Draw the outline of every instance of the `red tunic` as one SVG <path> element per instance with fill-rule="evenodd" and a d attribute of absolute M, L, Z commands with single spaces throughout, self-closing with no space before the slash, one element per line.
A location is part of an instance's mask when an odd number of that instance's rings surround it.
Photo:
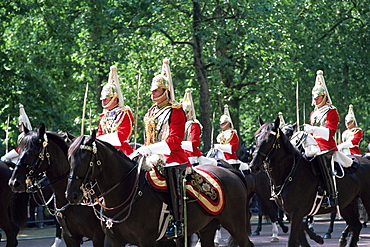
<path fill-rule="evenodd" d="M 133 150 L 129 144 L 128 140 L 132 132 L 133 116 L 131 111 L 127 106 L 124 111 L 117 111 L 117 107 L 105 113 L 100 115 L 100 119 L 98 131 L 97 136 L 98 136 L 110 133 L 117 132 L 117 134 L 121 144 L 121 146 L 114 146 L 117 148 L 121 149 L 126 155 L 130 155 L 133 151 Z M 103 117 L 108 114 L 110 114 L 110 118 L 114 121 L 103 124 Z M 113 125 L 119 123 L 118 128 Z"/>
<path fill-rule="evenodd" d="M 172 106 L 168 109 L 164 111 L 160 114 L 155 113 L 161 112 L 155 104 L 149 110 L 146 115 L 146 119 L 152 123 L 156 123 L 156 132 L 153 137 L 149 137 L 151 144 L 162 141 L 165 141 L 169 147 L 171 151 L 170 155 L 165 155 L 167 164 L 174 162 L 176 162 L 181 164 L 188 163 L 190 167 L 191 165 L 185 152 L 181 147 L 181 143 L 184 139 L 186 118 L 184 111 L 181 107 L 177 108 Z M 146 126 L 147 130 L 148 133 L 148 126 Z M 158 126 L 160 122 L 161 126 Z"/>
<path fill-rule="evenodd" d="M 353 129 L 343 131 L 342 136 L 343 142 L 350 141 L 355 146 L 349 149 L 352 155 L 358 154 L 356 155 L 362 155 L 362 153 L 359 147 L 359 144 L 362 138 L 363 134 L 361 129 L 357 127 L 351 128 Z"/>
<path fill-rule="evenodd" d="M 223 131 L 217 136 L 217 140 L 221 145 L 229 144 L 231 145 L 231 149 L 232 153 L 231 154 L 226 152 L 224 152 L 224 155 L 226 160 L 233 159 L 237 160 L 238 159 L 237 156 L 236 152 L 237 152 L 239 145 L 239 139 L 236 130 L 232 129 L 228 129 Z"/>
<path fill-rule="evenodd" d="M 202 156 L 202 152 L 199 149 L 201 134 L 201 128 L 199 123 L 194 121 L 195 120 L 190 120 L 186 123 L 190 125 L 189 126 L 186 130 L 185 139 L 185 141 L 191 141 L 193 150 L 192 152 L 185 150 L 185 154 L 186 153 L 188 157 L 197 156 Z"/>
<path fill-rule="evenodd" d="M 329 129 L 329 137 L 328 141 L 323 138 L 313 135 L 315 138 L 321 151 L 328 150 L 337 150 L 336 140 L 335 142 L 334 137 L 334 136 L 338 127 L 339 117 L 339 115 L 335 107 L 331 106 L 328 106 L 328 109 L 323 112 L 323 114 L 319 115 L 319 118 L 315 119 L 313 119 L 313 114 L 315 111 L 311 112 L 310 116 L 311 124 L 311 125 L 324 127 Z"/>

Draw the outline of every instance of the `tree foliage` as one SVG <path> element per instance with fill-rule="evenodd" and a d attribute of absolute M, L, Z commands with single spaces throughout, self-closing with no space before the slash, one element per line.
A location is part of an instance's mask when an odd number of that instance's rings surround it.
<path fill-rule="evenodd" d="M 69 0 L 50 1 L 6 0 L 0 3 L 1 22 L 0 57 L 2 64 L 0 71 L 1 118 L 0 151 L 4 154 L 6 122 L 9 115 L 12 120 L 8 128 L 11 147 L 16 147 L 17 130 L 15 126 L 19 113 L 18 104 L 23 104 L 34 128 L 43 122 L 49 130 L 68 130 L 79 136 L 82 119 L 82 109 L 86 83 L 89 87 L 85 119 L 86 133 L 97 127 L 101 107 L 99 99 L 101 87 L 106 83 L 111 65 L 116 65 L 126 103 L 131 107 L 138 120 L 136 140 L 143 142 L 143 116 L 150 105 L 149 88 L 152 77 L 160 71 L 163 58 L 170 57 L 176 97 L 180 102 L 186 88 L 194 88 L 193 97 L 203 127 L 203 150 L 210 148 L 212 128 L 215 136 L 218 131 L 218 120 L 225 104 L 229 105 L 233 120 L 242 141 L 250 144 L 253 140 L 253 134 L 258 127 L 257 115 L 261 115 L 264 120 L 273 121 L 281 110 L 287 122 L 308 122 L 311 105 L 311 90 L 314 85 L 316 70 L 323 70 L 330 95 L 341 116 L 339 131 L 345 130 L 344 120 L 349 104 L 353 104 L 357 120 L 364 131 L 364 141 L 361 147 L 370 141 L 369 118 L 369 70 L 369 0 L 333 1 L 298 1 L 284 0 L 276 1 L 170 0 L 124 0 L 112 1 L 90 0 L 73 1 Z M 299 92 L 297 101 L 296 88 Z M 297 104 L 299 109 L 297 118 Z"/>

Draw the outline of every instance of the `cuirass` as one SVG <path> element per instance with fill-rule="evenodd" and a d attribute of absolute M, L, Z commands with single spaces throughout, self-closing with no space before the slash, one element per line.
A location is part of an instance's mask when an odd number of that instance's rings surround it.
<path fill-rule="evenodd" d="M 223 131 L 218 135 L 216 139 L 219 144 L 229 144 L 233 136 L 234 130 L 232 129 L 228 129 L 224 131 Z"/>
<path fill-rule="evenodd" d="M 353 139 L 355 134 L 360 130 L 357 128 L 352 128 L 352 129 L 344 131 L 342 135 L 342 138 L 343 142 L 349 141 Z"/>
<path fill-rule="evenodd" d="M 144 119 L 146 131 L 147 139 L 148 142 L 150 140 L 149 144 L 150 143 L 154 143 L 159 142 L 164 140 L 168 137 L 169 133 L 169 121 L 171 113 L 172 108 L 171 106 L 167 106 L 161 109 L 155 108 L 153 108 L 152 111 L 147 114 Z"/>
<path fill-rule="evenodd" d="M 117 131 L 118 126 L 122 123 L 123 119 L 123 116 L 126 112 L 121 107 L 117 107 L 113 109 L 106 112 L 105 113 L 103 117 L 101 118 L 100 122 L 102 129 L 105 135 L 106 134 L 113 133 Z"/>

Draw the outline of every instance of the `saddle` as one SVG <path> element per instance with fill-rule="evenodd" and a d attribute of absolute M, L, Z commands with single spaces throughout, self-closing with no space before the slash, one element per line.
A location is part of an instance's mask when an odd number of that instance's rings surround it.
<path fill-rule="evenodd" d="M 188 200 L 189 201 L 193 200 L 200 204 L 204 210 L 211 215 L 217 215 L 221 213 L 224 207 L 225 202 L 224 191 L 220 181 L 215 174 L 205 170 L 193 167 L 189 175 L 188 173 L 185 178 L 186 180 L 185 186 L 187 194 Z M 146 181 L 153 190 L 160 192 L 168 192 L 167 187 L 166 180 L 164 174 L 160 172 L 156 166 L 152 166 L 152 168 L 148 171 L 146 171 L 145 176 Z"/>

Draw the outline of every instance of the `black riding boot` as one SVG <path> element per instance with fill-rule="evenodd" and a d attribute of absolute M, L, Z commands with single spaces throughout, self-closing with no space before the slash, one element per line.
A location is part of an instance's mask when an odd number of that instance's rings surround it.
<path fill-rule="evenodd" d="M 165 167 L 167 187 L 168 187 L 170 197 L 170 210 L 172 214 L 174 219 L 171 223 L 164 236 L 169 239 L 179 238 L 184 236 L 184 222 L 183 224 L 184 216 L 184 212 L 183 189 L 184 191 L 183 180 L 184 172 L 188 164 L 184 164 L 168 165 L 168 163 Z"/>
<path fill-rule="evenodd" d="M 334 181 L 333 173 L 331 169 L 331 162 L 332 156 L 334 151 L 329 151 L 329 152 L 322 155 L 315 157 L 318 161 L 320 169 L 322 176 L 323 183 L 325 187 L 326 195 L 322 204 L 322 206 L 326 208 L 338 205 L 338 201 L 336 189 L 334 185 Z"/>

